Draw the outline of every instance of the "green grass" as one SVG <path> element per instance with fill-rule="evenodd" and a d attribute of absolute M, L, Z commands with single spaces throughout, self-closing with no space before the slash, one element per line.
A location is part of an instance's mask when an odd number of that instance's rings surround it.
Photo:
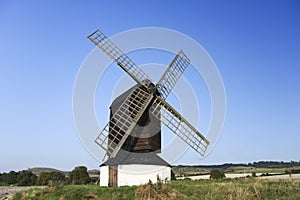
<path fill-rule="evenodd" d="M 278 180 L 272 179 L 268 180 L 262 179 L 248 178 L 246 179 L 235 179 L 213 180 L 199 180 L 195 181 L 189 180 L 179 180 L 164 184 L 148 184 L 143 186 L 125 187 L 114 187 L 110 188 L 104 187 L 100 187 L 96 185 L 66 186 L 51 187 L 43 189 L 34 189 L 19 193 L 13 197 L 14 200 L 25 199 L 37 200 L 38 199 L 70 199 L 74 200 L 89 199 L 202 199 L 206 200 L 225 199 L 241 199 L 245 200 L 258 199 L 300 199 L 300 179 L 292 179 Z"/>
<path fill-rule="evenodd" d="M 43 189 L 32 189 L 25 192 L 21 192 L 16 194 L 13 199 L 16 200 L 21 199 L 36 200 L 43 199 L 47 200 L 62 199 L 78 200 L 87 199 L 117 199 L 134 199 L 135 191 L 136 187 L 114 187 L 116 188 L 101 187 L 97 185 L 68 185 L 64 186 L 50 187 Z"/>
<path fill-rule="evenodd" d="M 218 180 L 210 181 L 212 180 L 190 181 L 177 181 L 170 183 L 174 188 L 186 197 L 185 199 L 206 199 L 204 200 L 213 199 L 266 199 L 300 199 L 300 180 L 269 180 L 249 178 L 247 179 L 230 179 Z"/>

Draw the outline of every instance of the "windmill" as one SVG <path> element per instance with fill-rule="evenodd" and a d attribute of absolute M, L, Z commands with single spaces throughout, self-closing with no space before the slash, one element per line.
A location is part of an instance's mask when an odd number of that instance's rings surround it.
<path fill-rule="evenodd" d="M 110 119 L 94 141 L 106 152 L 104 160 L 106 161 L 102 164 L 103 170 L 100 169 L 100 185 L 103 179 L 102 185 L 112 186 L 131 185 L 147 182 L 153 178 L 155 183 L 157 174 L 150 174 L 145 173 L 143 179 L 139 176 L 130 177 L 121 173 L 119 169 L 125 166 L 131 166 L 135 164 L 135 170 L 145 169 L 149 166 L 166 166 L 166 169 L 157 173 L 170 179 L 171 174 L 170 167 L 168 163 L 160 158 L 157 153 L 161 152 L 161 125 L 162 123 L 203 157 L 210 142 L 207 139 L 170 105 L 165 100 L 171 92 L 176 83 L 190 63 L 189 59 L 184 52 L 180 50 L 170 64 L 158 82 L 155 85 L 146 74 L 101 31 L 97 30 L 87 37 L 118 64 L 136 83 L 133 87 L 129 89 L 114 100 L 110 108 Z M 139 178 L 138 182 L 128 182 L 128 179 L 134 179 Z"/>

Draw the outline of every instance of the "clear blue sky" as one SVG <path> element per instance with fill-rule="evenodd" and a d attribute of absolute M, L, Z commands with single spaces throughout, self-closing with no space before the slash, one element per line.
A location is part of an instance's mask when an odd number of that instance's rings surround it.
<path fill-rule="evenodd" d="M 187 155 L 183 164 L 207 164 L 251 162 L 262 160 L 300 160 L 300 47 L 300 1 L 293 0 L 263 1 L 150 1 L 107 1 L 27 1 L 1 0 L 0 5 L 0 133 L 0 171 L 19 170 L 37 166 L 53 167 L 64 170 L 69 170 L 78 165 L 84 165 L 90 168 L 97 168 L 99 163 L 82 146 L 75 129 L 72 111 L 72 91 L 77 72 L 85 57 L 95 46 L 85 37 L 98 28 L 111 35 L 133 28 L 153 26 L 173 29 L 192 37 L 206 49 L 217 65 L 223 78 L 227 96 L 227 115 L 222 135 L 214 150 L 202 162 L 196 163 Z"/>

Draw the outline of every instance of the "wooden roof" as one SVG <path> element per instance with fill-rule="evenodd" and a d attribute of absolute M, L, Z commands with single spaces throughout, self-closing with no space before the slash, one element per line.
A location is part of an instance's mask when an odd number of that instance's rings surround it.
<path fill-rule="evenodd" d="M 137 164 L 152 165 L 171 166 L 171 165 L 160 157 L 154 152 L 147 152 L 141 153 L 129 152 L 121 150 L 116 156 L 115 158 L 110 158 L 99 166 L 112 166 L 128 164 Z"/>

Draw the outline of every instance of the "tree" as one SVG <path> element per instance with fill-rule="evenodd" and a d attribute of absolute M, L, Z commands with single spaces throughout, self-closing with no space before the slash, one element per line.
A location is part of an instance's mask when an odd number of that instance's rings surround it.
<path fill-rule="evenodd" d="M 14 171 L 10 171 L 9 173 L 4 173 L 1 175 L 1 179 L 0 181 L 7 184 L 11 185 L 12 184 L 16 184 L 17 182 L 18 173 Z"/>
<path fill-rule="evenodd" d="M 0 172 L 0 183 L 6 183 L 6 181 L 5 181 L 7 173 L 6 173 L 1 174 Z"/>
<path fill-rule="evenodd" d="M 63 173 L 59 172 L 50 172 L 50 177 L 54 184 L 60 184 L 64 183 L 65 179 L 65 175 Z"/>
<path fill-rule="evenodd" d="M 71 183 L 77 185 L 82 184 L 86 184 L 90 182 L 90 178 L 87 171 L 87 168 L 83 166 L 78 166 L 80 167 L 75 167 L 75 169 L 73 169 L 70 173 L 70 179 Z"/>
<path fill-rule="evenodd" d="M 17 182 L 17 180 L 19 173 L 15 172 L 16 171 L 11 171 L 8 173 L 7 182 L 9 184 L 16 184 Z"/>
<path fill-rule="evenodd" d="M 210 175 L 210 179 L 221 179 L 225 178 L 225 176 L 224 172 L 217 169 L 213 169 L 212 171 L 211 169 Z"/>
<path fill-rule="evenodd" d="M 17 180 L 17 184 L 20 186 L 28 186 L 35 185 L 37 177 L 37 176 L 30 171 L 26 170 L 22 170 L 18 176 Z"/>
<path fill-rule="evenodd" d="M 36 183 L 38 185 L 48 185 L 48 184 L 49 178 L 50 180 L 49 173 L 47 172 L 41 172 L 38 176 Z"/>
<path fill-rule="evenodd" d="M 37 180 L 36 184 L 39 185 L 54 185 L 63 184 L 65 180 L 65 175 L 60 172 L 41 172 L 38 177 Z"/>

